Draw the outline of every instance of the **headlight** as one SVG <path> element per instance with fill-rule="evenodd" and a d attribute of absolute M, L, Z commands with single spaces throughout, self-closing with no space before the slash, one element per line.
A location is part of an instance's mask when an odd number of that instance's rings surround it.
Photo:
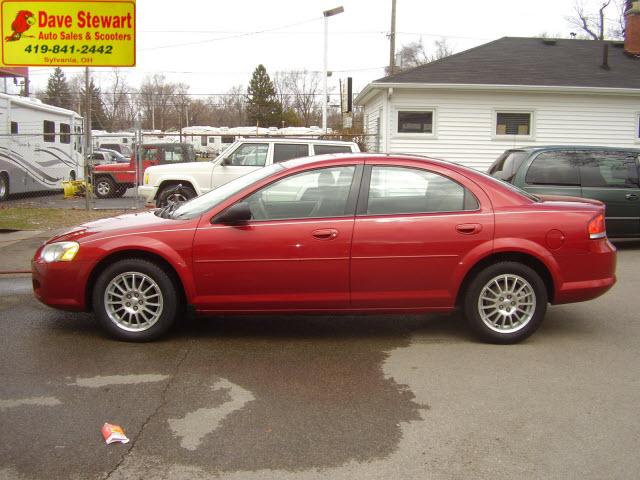
<path fill-rule="evenodd" d="M 79 249 L 79 244 L 76 242 L 56 242 L 46 245 L 43 249 L 40 256 L 42 260 L 48 263 L 62 261 L 72 261 L 75 257 Z"/>
<path fill-rule="evenodd" d="M 145 173 L 144 178 L 144 183 L 146 186 L 149 182 L 149 174 L 147 173 Z"/>

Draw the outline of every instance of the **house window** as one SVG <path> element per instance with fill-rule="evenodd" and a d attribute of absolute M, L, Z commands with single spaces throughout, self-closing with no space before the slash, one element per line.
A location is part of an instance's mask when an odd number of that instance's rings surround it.
<path fill-rule="evenodd" d="M 61 123 L 60 124 L 60 143 L 66 144 L 70 144 L 71 142 L 71 128 L 69 124 Z"/>
<path fill-rule="evenodd" d="M 398 111 L 398 133 L 418 133 L 433 134 L 433 123 L 434 111 Z"/>
<path fill-rule="evenodd" d="M 529 136 L 531 135 L 532 115 L 530 112 L 496 112 L 496 135 L 518 135 Z"/>
<path fill-rule="evenodd" d="M 51 121 L 44 120 L 43 123 L 43 138 L 44 142 L 55 142 L 55 122 Z"/>
<path fill-rule="evenodd" d="M 11 134 L 18 134 L 18 124 L 19 123 L 11 121 Z"/>

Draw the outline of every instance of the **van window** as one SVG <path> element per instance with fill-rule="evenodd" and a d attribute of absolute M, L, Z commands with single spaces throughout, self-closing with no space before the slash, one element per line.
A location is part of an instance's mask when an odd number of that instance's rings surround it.
<path fill-rule="evenodd" d="M 535 185 L 579 186 L 579 169 L 580 161 L 577 152 L 557 151 L 540 153 L 534 160 L 527 172 L 525 180 L 527 184 Z"/>
<path fill-rule="evenodd" d="M 234 143 L 236 137 L 227 135 L 228 136 L 222 136 L 221 139 L 221 143 L 230 144 Z"/>
<path fill-rule="evenodd" d="M 210 144 L 214 144 L 215 142 L 215 137 L 210 137 L 209 136 L 208 141 Z"/>
<path fill-rule="evenodd" d="M 351 153 L 352 151 L 351 147 L 347 145 L 334 145 L 314 144 L 314 151 L 315 155 L 331 154 L 346 153 Z"/>
<path fill-rule="evenodd" d="M 51 121 L 44 120 L 43 123 L 43 138 L 44 142 L 55 142 L 55 122 Z"/>
<path fill-rule="evenodd" d="M 269 145 L 266 143 L 248 143 L 246 144 L 241 144 L 227 159 L 226 164 L 237 166 L 265 166 Z"/>
<path fill-rule="evenodd" d="M 639 188 L 639 183 L 638 174 L 637 153 L 626 152 L 596 151 L 594 152 L 585 152 L 580 170 L 581 183 L 583 187 L 626 188 Z"/>
<path fill-rule="evenodd" d="M 528 152 L 520 151 L 507 150 L 496 160 L 489 170 L 489 174 L 493 176 L 498 172 L 502 172 L 500 179 L 508 182 L 512 181 L 523 162 L 528 156 Z"/>
<path fill-rule="evenodd" d="M 66 144 L 70 144 L 71 142 L 71 128 L 69 124 L 61 123 L 60 124 L 60 143 Z"/>
<path fill-rule="evenodd" d="M 304 144 L 279 144 L 277 142 L 274 146 L 273 162 L 276 163 L 296 158 L 306 157 L 309 156 L 309 149 L 308 145 Z"/>

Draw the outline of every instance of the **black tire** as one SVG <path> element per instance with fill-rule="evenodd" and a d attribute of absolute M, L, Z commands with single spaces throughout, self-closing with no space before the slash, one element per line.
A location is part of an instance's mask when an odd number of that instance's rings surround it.
<path fill-rule="evenodd" d="M 124 259 L 116 262 L 105 269 L 97 278 L 92 294 L 92 303 L 95 316 L 105 331 L 111 336 L 120 340 L 135 342 L 144 342 L 154 340 L 168 331 L 176 321 L 177 314 L 181 309 L 178 287 L 164 269 L 151 261 L 140 259 Z M 128 289 L 123 290 L 114 285 L 127 285 Z M 108 298 L 113 303 L 106 303 Z M 137 280 L 132 278 L 133 273 Z M 112 292 L 121 297 L 114 296 Z M 125 284 L 121 283 L 124 278 Z"/>
<path fill-rule="evenodd" d="M 479 272 L 470 283 L 465 293 L 463 304 L 465 317 L 471 328 L 479 338 L 490 343 L 507 344 L 516 343 L 523 340 L 535 332 L 542 322 L 546 311 L 548 299 L 546 286 L 536 271 L 525 265 L 515 262 L 501 262 L 490 266 Z"/>
<path fill-rule="evenodd" d="M 0 173 L 0 201 L 4 201 L 8 199 L 10 191 L 9 188 L 9 179 L 8 174 L 2 173 Z"/>
<path fill-rule="evenodd" d="M 189 186 L 181 186 L 181 192 L 178 192 L 178 185 L 172 185 L 174 186 L 165 187 L 160 191 L 157 197 L 156 206 L 159 207 L 164 207 L 169 203 L 184 202 L 196 197 L 197 195 L 193 188 Z"/>
<path fill-rule="evenodd" d="M 116 184 L 111 177 L 107 176 L 96 176 L 93 187 L 94 194 L 99 198 L 110 198 L 114 197 L 116 190 Z"/>
<path fill-rule="evenodd" d="M 77 176 L 75 171 L 73 169 L 71 172 L 70 170 L 69 178 L 72 182 L 73 181 L 77 180 Z"/>

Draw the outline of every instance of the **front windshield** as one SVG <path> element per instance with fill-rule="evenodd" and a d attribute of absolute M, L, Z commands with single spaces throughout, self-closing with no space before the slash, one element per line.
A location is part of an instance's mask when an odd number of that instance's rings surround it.
<path fill-rule="evenodd" d="M 231 181 L 203 195 L 182 204 L 172 212 L 171 218 L 178 219 L 192 219 L 204 213 L 245 188 L 250 185 L 267 177 L 285 168 L 279 164 L 274 164 L 263 168 L 259 169 Z"/>

